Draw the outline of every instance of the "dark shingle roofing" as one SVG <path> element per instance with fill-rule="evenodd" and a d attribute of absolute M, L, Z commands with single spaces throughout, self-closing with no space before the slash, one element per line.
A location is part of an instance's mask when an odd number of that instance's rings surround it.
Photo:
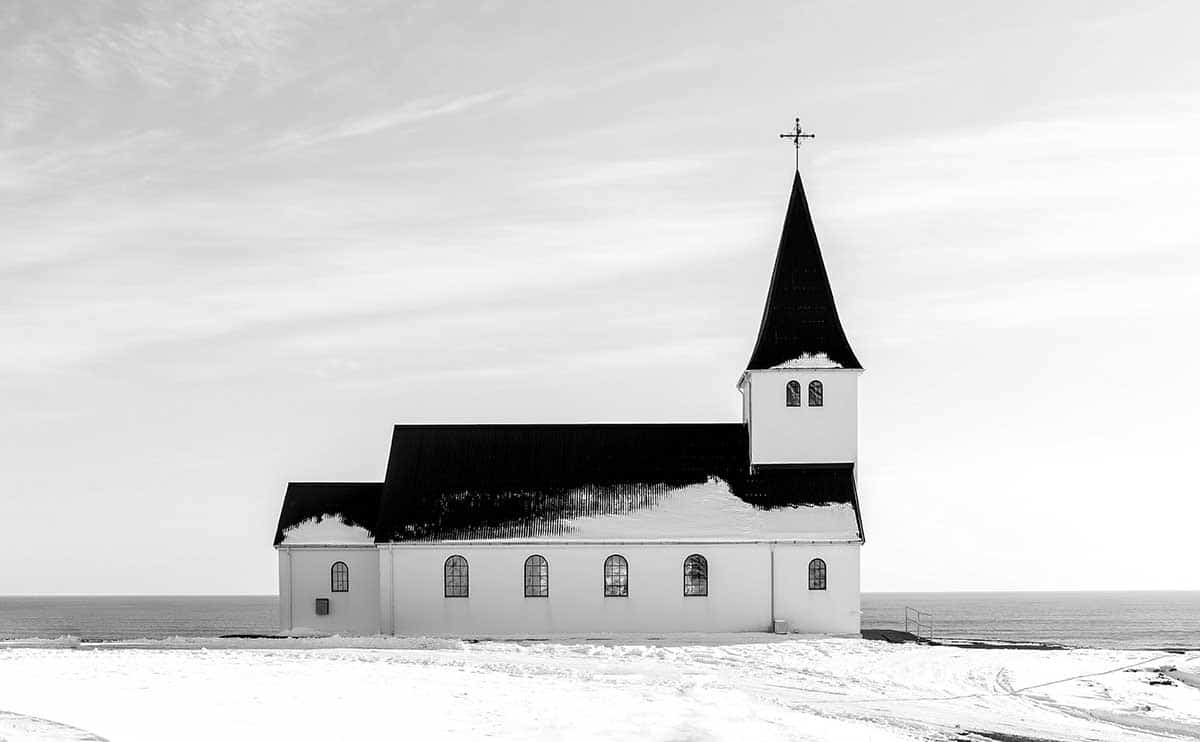
<path fill-rule="evenodd" d="M 715 477 L 727 482 L 733 495 L 759 509 L 833 503 L 857 503 L 852 464 L 775 467 L 750 470 L 745 425 L 727 424 L 442 425 L 395 426 L 375 537 L 378 542 L 472 538 L 518 538 L 560 533 L 566 519 L 590 515 L 628 513 L 655 506 L 662 495 Z"/>
<path fill-rule="evenodd" d="M 347 525 L 363 527 L 373 535 L 378 515 L 380 498 L 383 488 L 383 483 L 288 483 L 274 539 L 274 545 L 278 546 L 283 539 L 284 530 L 310 519 L 338 515 Z"/>
<path fill-rule="evenodd" d="M 365 528 L 378 542 L 551 536 L 569 531 L 568 520 L 584 516 L 629 514 L 656 507 L 665 495 L 716 478 L 727 483 L 730 494 L 759 510 L 837 503 L 852 504 L 862 535 L 853 464 L 749 467 L 746 428 L 741 423 L 713 424 L 452 425 L 405 425 L 395 426 L 385 483 L 289 483 L 273 542 L 279 546 L 287 529 L 309 519 L 338 515 L 346 524 Z"/>
<path fill-rule="evenodd" d="M 815 355 L 823 354 L 844 368 L 861 369 L 861 365 L 849 344 L 840 322 L 800 176 L 797 171 L 779 245 L 769 291 L 756 344 L 747 368 L 752 370 L 770 368 L 806 354 Z"/>

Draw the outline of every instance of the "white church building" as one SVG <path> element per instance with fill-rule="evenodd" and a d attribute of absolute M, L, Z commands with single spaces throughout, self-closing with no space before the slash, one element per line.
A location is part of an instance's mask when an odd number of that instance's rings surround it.
<path fill-rule="evenodd" d="M 760 631 L 857 634 L 860 628 L 860 549 L 865 540 L 857 493 L 857 385 L 862 369 L 841 327 L 800 176 L 796 173 L 755 349 L 737 385 L 743 400 L 742 422 L 702 424 L 396 425 L 383 483 L 291 483 L 287 487 L 274 540 L 279 562 L 280 619 L 282 632 L 463 636 L 479 637 Z"/>

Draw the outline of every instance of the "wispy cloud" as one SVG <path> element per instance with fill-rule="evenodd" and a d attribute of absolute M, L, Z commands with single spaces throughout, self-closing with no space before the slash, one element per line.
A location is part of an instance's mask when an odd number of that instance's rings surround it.
<path fill-rule="evenodd" d="M 71 8 L 71 12 L 51 13 L 35 12 L 15 13 L 7 31 L 13 42 L 0 49 L 0 78 L 5 90 L 2 125 L 10 136 L 28 130 L 54 112 L 63 94 L 103 91 L 112 94 L 132 84 L 166 90 L 178 89 L 211 97 L 223 90 L 238 76 L 250 74 L 266 86 L 293 78 L 295 67 L 287 53 L 311 30 L 313 20 L 341 12 L 337 4 L 323 0 L 302 0 L 298 2 L 207 0 L 202 2 L 132 3 L 109 1 Z"/>
<path fill-rule="evenodd" d="M 1037 262 L 1065 254 L 1096 255 L 1193 244 L 1200 238 L 1200 229 L 1185 217 L 1200 190 L 1200 152 L 1192 132 L 1200 129 L 1200 99 L 1190 112 L 1155 113 L 1157 105 L 1173 108 L 1172 99 L 1161 98 L 1132 115 L 1112 106 L 1112 101 L 1064 115 L 836 148 L 817 160 L 831 174 L 835 193 L 825 195 L 825 218 L 845 223 L 874 223 L 888 218 L 929 223 L 936 218 L 948 232 L 979 223 L 994 224 L 990 230 L 973 233 L 968 244 L 957 246 L 984 261 L 1011 261 L 1018 255 Z"/>
<path fill-rule="evenodd" d="M 705 159 L 697 158 L 659 158 L 645 160 L 591 164 L 586 167 L 577 168 L 573 171 L 556 175 L 552 174 L 540 183 L 541 187 L 554 188 L 612 187 L 642 182 L 654 182 L 659 179 L 683 175 L 710 167 L 714 158 Z"/>
<path fill-rule="evenodd" d="M 333 123 L 303 128 L 293 128 L 267 141 L 265 146 L 269 149 L 287 151 L 336 142 L 340 140 L 371 135 L 391 129 L 413 125 L 444 116 L 460 113 L 501 100 L 507 95 L 503 89 L 460 96 L 442 95 L 408 102 L 392 109 L 353 117 Z"/>

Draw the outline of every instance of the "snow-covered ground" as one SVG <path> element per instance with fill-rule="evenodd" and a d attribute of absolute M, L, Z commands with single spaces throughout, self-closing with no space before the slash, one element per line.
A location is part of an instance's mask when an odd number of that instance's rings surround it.
<path fill-rule="evenodd" d="M 775 639 L 763 634 L 631 641 L 462 643 L 440 639 L 150 640 L 95 648 L 72 642 L 0 647 L 0 739 L 10 742 L 51 739 L 132 741 L 195 740 L 506 739 L 775 740 L 986 740 L 999 732 L 1059 740 L 1200 740 L 1200 655 L 1100 650 L 977 650 L 897 645 L 848 639 Z"/>

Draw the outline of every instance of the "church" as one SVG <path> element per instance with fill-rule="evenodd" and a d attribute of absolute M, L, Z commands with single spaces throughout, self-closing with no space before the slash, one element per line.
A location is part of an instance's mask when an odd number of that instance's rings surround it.
<path fill-rule="evenodd" d="M 801 179 L 796 171 L 755 348 L 736 386 L 742 397 L 742 422 L 695 424 L 395 425 L 383 483 L 289 483 L 273 541 L 278 553 L 281 632 L 285 633 L 431 635 L 474 637 L 592 636 L 613 633 L 760 632 L 858 635 L 860 627 L 860 550 L 865 540 L 857 490 L 857 387 L 862 368 L 841 326 Z"/>

